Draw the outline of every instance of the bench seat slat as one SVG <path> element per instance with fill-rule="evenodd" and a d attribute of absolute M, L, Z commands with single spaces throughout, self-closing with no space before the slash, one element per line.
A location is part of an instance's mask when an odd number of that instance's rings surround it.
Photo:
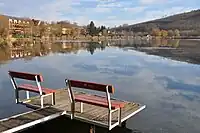
<path fill-rule="evenodd" d="M 21 90 L 29 91 L 37 93 L 39 93 L 39 91 L 38 87 L 30 84 L 22 84 L 18 86 L 18 89 Z M 55 91 L 55 90 L 47 88 L 43 88 L 42 86 L 42 90 L 43 94 L 45 94 L 54 93 Z"/>
<path fill-rule="evenodd" d="M 104 97 L 95 96 L 82 94 L 78 94 L 80 95 L 75 95 L 75 101 L 80 102 L 91 104 L 99 106 L 108 108 L 108 103 L 106 98 Z M 111 100 L 111 108 L 114 109 L 119 108 L 123 108 L 125 104 L 124 102 L 119 101 L 115 100 Z"/>

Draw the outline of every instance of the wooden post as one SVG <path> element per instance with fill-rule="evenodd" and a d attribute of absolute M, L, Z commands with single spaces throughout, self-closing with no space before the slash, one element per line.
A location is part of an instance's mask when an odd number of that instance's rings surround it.
<path fill-rule="evenodd" d="M 90 133 L 95 133 L 95 125 L 90 125 Z"/>
<path fill-rule="evenodd" d="M 83 102 L 80 102 L 80 112 L 83 113 Z"/>
<path fill-rule="evenodd" d="M 123 123 L 122 121 L 121 127 L 126 128 L 126 121 L 124 121 Z"/>

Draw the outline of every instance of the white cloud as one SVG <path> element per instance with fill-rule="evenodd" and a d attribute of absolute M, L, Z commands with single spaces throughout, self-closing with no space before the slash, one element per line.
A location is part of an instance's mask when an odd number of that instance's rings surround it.
<path fill-rule="evenodd" d="M 121 4 L 116 2 L 117 3 L 114 2 L 112 3 L 101 3 L 98 5 L 97 6 L 97 7 L 101 7 L 114 8 L 121 7 Z"/>
<path fill-rule="evenodd" d="M 61 0 L 57 1 L 53 1 L 46 4 L 40 6 L 39 11 L 42 12 L 38 15 L 42 17 L 40 18 L 43 18 L 47 20 L 59 20 L 63 19 L 62 14 L 66 12 L 73 12 L 74 9 L 71 7 L 73 3 L 72 4 L 72 0 Z"/>
<path fill-rule="evenodd" d="M 155 10 L 147 11 L 143 12 L 143 13 L 142 17 L 133 18 L 127 19 L 120 19 L 120 17 L 118 17 L 114 19 L 108 19 L 95 21 L 94 19 L 94 21 L 98 23 L 96 24 L 104 25 L 112 27 L 118 26 L 125 23 L 130 24 L 134 24 L 143 22 L 156 19 L 161 18 L 164 16 L 167 16 L 172 15 L 178 13 L 186 12 L 192 10 L 192 8 L 179 7 L 178 5 L 178 7 L 174 7 L 163 10 Z M 137 14 L 135 12 L 139 11 L 138 12 L 138 13 L 145 9 L 145 7 L 138 7 L 134 8 L 127 8 L 123 10 L 133 10 L 131 11 L 135 10 L 136 11 L 131 13 L 133 14 Z"/>
<path fill-rule="evenodd" d="M 171 3 L 173 1 L 181 1 L 179 0 L 170 0 L 172 1 L 164 0 L 139 0 L 140 4 L 136 4 L 132 1 L 108 0 L 58 0 L 60 1 L 54 0 L 50 1 L 46 0 L 41 1 L 37 0 L 29 2 L 25 0 L 21 0 L 20 2 L 13 2 L 13 0 L 3 0 L 0 3 L 0 7 L 1 7 L 0 11 L 5 14 L 16 16 L 25 17 L 30 17 L 38 19 L 46 20 L 51 21 L 60 20 L 64 20 L 75 21 L 81 24 L 88 24 L 88 21 L 93 20 L 98 25 L 104 25 L 114 27 L 120 25 L 124 23 L 133 24 L 159 18 L 163 16 L 182 12 L 194 9 L 182 6 L 184 7 L 174 7 L 166 9 L 166 8 L 154 10 L 151 9 L 145 5 L 141 5 L 141 3 L 144 4 L 163 2 Z M 22 8 L 21 9 L 21 5 L 27 5 Z"/>
<path fill-rule="evenodd" d="M 112 19 L 116 19 L 118 17 L 116 16 L 108 16 L 107 19 L 111 20 Z"/>
<path fill-rule="evenodd" d="M 167 1 L 168 0 L 140 0 L 140 3 L 143 4 L 154 4 Z"/>
<path fill-rule="evenodd" d="M 81 5 L 81 2 L 79 1 L 75 1 L 71 4 L 74 5 Z"/>
<path fill-rule="evenodd" d="M 4 6 L 4 3 L 0 2 L 0 7 Z"/>
<path fill-rule="evenodd" d="M 129 8 L 125 7 L 124 9 L 125 11 L 133 13 L 138 13 L 144 11 L 146 7 L 142 6 L 138 6 L 140 7 L 130 7 L 132 8 L 127 7 Z"/>
<path fill-rule="evenodd" d="M 87 16 L 77 16 L 73 21 L 77 22 L 79 25 L 84 25 L 89 24 L 90 20 Z"/>
<path fill-rule="evenodd" d="M 95 10 L 94 11 L 98 13 L 106 13 L 111 11 L 111 9 L 109 8 L 101 7 L 97 7 L 93 9 Z"/>
<path fill-rule="evenodd" d="M 184 12 L 190 11 L 193 9 L 189 7 L 185 8 L 186 7 L 181 7 L 177 6 L 179 7 L 174 7 L 162 10 L 157 10 L 147 11 L 146 13 L 146 17 L 154 19 L 160 18 L 166 16 L 172 15 Z"/>

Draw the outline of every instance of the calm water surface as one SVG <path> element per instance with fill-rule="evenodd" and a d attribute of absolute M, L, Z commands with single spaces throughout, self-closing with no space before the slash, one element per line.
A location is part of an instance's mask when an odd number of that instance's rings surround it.
<path fill-rule="evenodd" d="M 0 117 L 3 118 L 29 110 L 20 105 L 16 105 L 14 99 L 14 92 L 8 76 L 8 70 L 42 73 L 44 77 L 45 81 L 43 85 L 50 88 L 61 88 L 65 87 L 64 80 L 66 78 L 104 83 L 110 83 L 114 85 L 116 89 L 114 96 L 121 99 L 132 101 L 147 105 L 146 109 L 128 121 L 127 127 L 131 129 L 136 129 L 143 132 L 152 133 L 199 133 L 200 129 L 199 125 L 200 121 L 200 67 L 197 65 L 176 61 L 161 57 L 152 55 L 145 54 L 147 53 L 115 47 L 109 47 L 99 46 L 99 48 L 95 49 L 96 45 L 70 46 L 64 47 L 54 50 L 54 47 L 62 47 L 57 44 L 53 44 L 45 47 L 51 47 L 45 56 L 32 57 L 27 59 L 22 58 L 10 60 L 10 57 L 1 61 L 0 70 Z M 5 52 L 7 50 L 3 50 L 4 54 L 1 53 L 1 58 L 5 54 L 11 53 L 12 49 Z M 41 46 L 38 51 L 42 50 Z M 40 56 L 42 53 L 38 52 Z"/>

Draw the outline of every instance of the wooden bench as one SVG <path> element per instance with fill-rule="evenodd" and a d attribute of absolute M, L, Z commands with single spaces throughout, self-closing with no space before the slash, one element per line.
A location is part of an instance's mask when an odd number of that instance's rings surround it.
<path fill-rule="evenodd" d="M 80 111 L 82 114 L 83 110 L 83 103 L 85 103 L 102 107 L 108 108 L 108 124 L 109 130 L 110 130 L 117 125 L 120 125 L 121 123 L 121 107 L 122 109 L 125 105 L 125 102 L 120 101 L 116 100 L 111 100 L 110 96 L 110 92 L 112 95 L 114 92 L 114 87 L 111 85 L 102 84 L 87 82 L 83 81 L 71 80 L 66 79 L 65 81 L 68 88 L 69 96 L 70 96 L 71 108 L 71 119 L 75 118 L 74 117 L 75 109 L 75 104 L 76 102 L 80 102 Z M 87 89 L 95 91 L 99 91 L 104 92 L 106 93 L 106 97 L 105 97 L 94 95 L 76 94 L 76 96 L 73 92 L 72 87 Z M 112 113 L 116 111 L 118 111 L 118 122 L 113 125 L 112 124 Z"/>
<path fill-rule="evenodd" d="M 43 100 L 45 96 L 47 96 L 51 95 L 52 97 L 52 105 L 56 104 L 55 103 L 55 90 L 50 89 L 42 87 L 41 86 L 41 82 L 43 82 L 43 78 L 42 75 L 38 74 L 28 73 L 12 71 L 7 72 L 9 73 L 11 80 L 13 86 L 15 90 L 16 102 L 17 103 L 24 103 L 27 101 L 22 102 L 20 101 L 19 96 L 19 91 L 23 91 L 22 90 L 26 91 L 26 93 L 27 99 L 31 98 L 29 96 L 29 92 L 32 92 L 40 94 L 41 100 L 41 108 L 43 108 L 44 107 Z M 37 82 L 36 83 L 36 85 L 26 84 L 19 84 L 18 86 L 15 80 L 15 78 L 26 80 L 33 81 Z"/>

